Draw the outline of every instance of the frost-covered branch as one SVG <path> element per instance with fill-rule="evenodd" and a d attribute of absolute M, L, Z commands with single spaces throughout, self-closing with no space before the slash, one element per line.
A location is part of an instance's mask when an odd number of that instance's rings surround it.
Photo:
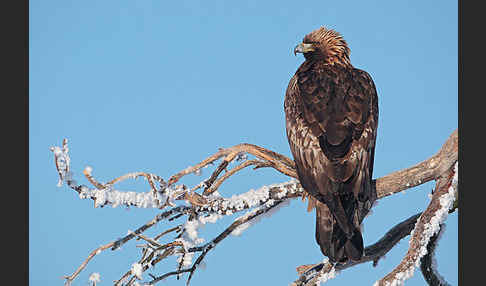
<path fill-rule="evenodd" d="M 188 272 L 189 274 L 187 281 L 188 285 L 195 271 L 203 261 L 207 253 L 216 247 L 216 245 L 226 238 L 230 235 L 238 235 L 252 224 L 256 223 L 264 214 L 274 213 L 286 200 L 278 200 L 255 209 L 238 218 L 221 233 L 209 242 L 203 245 L 189 248 L 185 251 L 185 255 L 197 252 L 202 252 L 200 254 L 190 268 L 180 269 L 179 270 L 166 273 L 158 277 L 151 275 L 154 279 L 147 284 L 152 285 L 170 276 L 177 275 Z"/>
<path fill-rule="evenodd" d="M 431 238 L 439 232 L 441 223 L 445 220 L 456 198 L 458 174 L 458 165 L 457 161 L 453 168 L 443 174 L 436 182 L 436 187 L 429 205 L 419 218 L 411 235 L 410 246 L 408 252 L 397 267 L 383 278 L 375 283 L 374 286 L 398 285 L 402 285 L 404 281 L 412 276 L 415 268 L 419 266 L 422 257 L 427 254 L 427 246 Z"/>
<path fill-rule="evenodd" d="M 64 182 L 79 195 L 80 199 L 93 199 L 95 207 L 116 206 L 155 208 L 163 210 L 155 218 L 119 239 L 109 244 L 107 248 L 97 249 L 96 254 L 108 248 L 115 250 L 134 238 L 147 242 L 143 247 L 142 258 L 136 263 L 114 285 L 132 285 L 142 278 L 142 274 L 159 262 L 170 257 L 177 257 L 177 269 L 160 276 L 150 274 L 152 284 L 174 275 L 178 277 L 184 273 L 189 273 L 188 283 L 191 279 L 194 272 L 203 262 L 205 255 L 230 234 L 237 235 L 264 215 L 269 213 L 278 205 L 297 197 L 307 197 L 297 179 L 294 162 L 285 156 L 252 144 L 241 144 L 220 150 L 202 161 L 175 174 L 166 181 L 158 175 L 142 172 L 129 173 L 104 183 L 94 177 L 92 168 L 88 167 L 82 172 L 93 187 L 78 184 L 73 178 L 68 151 L 67 140 L 63 140 L 62 147 L 51 147 L 59 177 L 59 187 Z M 414 166 L 377 179 L 372 182 L 376 190 L 378 199 L 424 183 L 431 180 L 440 180 L 457 160 L 457 130 L 455 130 L 436 155 Z M 296 281 L 297 285 L 313 285 L 331 279 L 339 271 L 359 263 L 373 260 L 374 264 L 402 238 L 409 234 L 415 216 L 391 229 L 383 239 L 365 249 L 365 255 L 361 261 L 332 267 L 329 263 L 322 263 L 301 268 L 301 277 Z M 292 178 L 289 182 L 265 186 L 224 198 L 218 191 L 222 184 L 232 176 L 249 166 L 256 168 L 270 167 Z M 221 217 L 247 210 L 246 214 L 238 218 L 219 235 L 206 244 L 198 234 L 198 228 L 207 223 L 216 223 Z M 145 192 L 124 191 L 116 189 L 115 185 L 121 181 L 142 177 L 148 182 L 149 190 Z M 184 177 L 192 173 L 200 176 L 203 169 L 216 165 L 217 160 L 221 160 L 209 177 L 190 187 L 183 184 L 176 184 Z M 151 237 L 141 234 L 164 220 L 168 224 L 158 235 Z M 90 255 L 76 271 L 73 275 L 65 277 L 69 283 L 79 274 L 94 255 Z M 185 221 L 169 227 L 170 223 L 184 217 Z M 199 254 L 194 263 L 192 260 L 195 254 Z M 169 234 L 176 235 L 169 239 Z M 248 155 L 256 158 L 249 159 Z M 169 241 L 162 242 L 162 238 Z"/>
<path fill-rule="evenodd" d="M 138 172 L 124 175 L 105 184 L 99 183 L 91 174 L 93 168 L 87 167 L 83 173 L 96 188 L 92 189 L 84 185 L 77 185 L 70 167 L 70 160 L 68 154 L 67 140 L 65 139 L 62 147 L 51 147 L 51 151 L 54 152 L 56 167 L 60 177 L 59 186 L 64 181 L 79 194 L 80 198 L 85 199 L 89 198 L 95 201 L 95 207 L 102 207 L 106 205 L 119 206 L 125 206 L 163 208 L 167 206 L 174 206 L 174 200 L 186 200 L 197 205 L 204 205 L 208 203 L 207 197 L 218 189 L 222 182 L 235 173 L 250 165 L 254 165 L 258 168 L 265 167 L 271 167 L 291 177 L 297 179 L 294 162 L 285 156 L 258 146 L 250 144 L 240 144 L 229 148 L 221 149 L 216 153 L 193 166 L 187 168 L 172 176 L 167 183 L 159 176 L 153 174 Z M 395 172 L 380 178 L 373 180 L 378 199 L 416 186 L 436 179 L 453 165 L 457 161 L 458 139 L 458 133 L 456 129 L 448 139 L 437 154 L 426 160 L 409 168 Z M 173 185 L 183 177 L 191 173 L 197 173 L 213 164 L 224 156 L 223 161 L 208 179 L 202 181 L 193 188 L 188 188 L 184 185 Z M 140 176 L 146 177 L 151 188 L 151 192 L 141 192 L 119 191 L 114 188 L 114 184 L 129 178 L 135 179 Z M 237 161 L 242 158 L 244 162 L 228 171 L 218 179 L 223 170 L 225 170 L 232 161 Z M 297 180 L 287 188 L 300 189 L 296 196 L 301 196 L 305 194 Z M 245 153 L 257 156 L 258 160 L 246 160 Z M 205 190 L 202 195 L 193 192 L 202 186 Z M 159 184 L 158 189 L 155 185 L 155 181 Z"/>

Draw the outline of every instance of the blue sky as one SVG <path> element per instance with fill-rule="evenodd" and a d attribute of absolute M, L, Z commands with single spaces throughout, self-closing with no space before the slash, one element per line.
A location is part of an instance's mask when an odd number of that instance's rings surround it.
<path fill-rule="evenodd" d="M 225 147 L 245 142 L 259 145 L 289 156 L 290 152 L 285 134 L 283 98 L 289 80 L 303 60 L 302 56 L 293 56 L 292 49 L 307 33 L 323 25 L 341 32 L 351 48 L 351 64 L 370 73 L 377 87 L 380 113 L 374 172 L 376 178 L 419 162 L 434 154 L 457 126 L 457 1 L 447 1 L 262 1 L 45 1 L 31 0 L 30 4 L 29 61 L 29 186 L 29 285 L 63 285 L 61 277 L 72 273 L 93 249 L 122 236 L 153 218 L 158 212 L 152 209 L 94 208 L 92 201 L 79 199 L 76 193 L 65 186 L 57 188 L 58 177 L 49 147 L 61 144 L 63 138 L 68 138 L 73 169 L 79 182 L 88 185 L 81 172 L 89 164 L 96 179 L 106 182 L 127 172 L 144 171 L 155 173 L 165 178 Z M 321 261 L 323 257 L 314 238 L 315 214 L 305 212 L 306 204 L 297 199 L 275 214 L 245 231 L 241 236 L 228 238 L 206 257 L 206 269 L 197 271 L 191 285 L 287 285 L 297 278 L 296 266 Z M 428 195 L 435 184 L 428 183 L 381 200 L 364 223 L 364 244 L 373 243 L 395 224 L 424 209 L 429 201 Z M 116 252 L 107 251 L 94 258 L 73 285 L 87 285 L 89 273 L 101 273 L 101 285 L 109 285 L 124 274 L 138 258 L 137 242 L 133 241 Z M 374 269 L 370 263 L 345 270 L 325 285 L 370 285 L 393 269 L 407 251 L 408 237 L 400 242 Z M 453 285 L 457 285 L 457 211 L 446 220 L 447 227 L 437 250 L 438 271 Z M 267 184 L 288 181 L 286 177 L 272 170 L 248 171 L 222 184 L 220 194 L 228 196 Z M 119 185 L 124 190 L 148 191 L 147 186 L 141 181 Z M 205 228 L 201 233 L 207 240 L 223 228 L 223 224 Z M 153 269 L 153 273 L 161 274 L 174 268 L 176 261 L 172 260 Z M 418 269 L 405 285 L 424 285 L 425 281 Z M 157 285 L 184 285 L 184 280 L 169 279 Z M 165 225 L 161 225 L 147 234 L 157 234 Z M 223 221 L 227 226 L 235 217 Z"/>

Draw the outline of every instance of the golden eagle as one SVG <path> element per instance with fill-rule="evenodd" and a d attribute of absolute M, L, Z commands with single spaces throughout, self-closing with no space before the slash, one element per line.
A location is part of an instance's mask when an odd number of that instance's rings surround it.
<path fill-rule="evenodd" d="M 350 50 L 341 35 L 336 31 L 322 27 L 313 31 L 304 37 L 303 42 L 295 47 L 294 54 L 302 52 L 306 60 L 298 69 L 290 81 L 286 91 L 284 106 L 285 108 L 287 137 L 296 166 L 299 181 L 309 196 L 309 210 L 316 207 L 316 239 L 323 254 L 329 258 L 331 262 L 345 262 L 349 259 L 356 261 L 362 257 L 364 248 L 360 225 L 376 199 L 376 191 L 372 184 L 373 163 L 378 119 L 378 102 L 376 89 L 373 80 L 367 72 L 352 67 L 349 57 Z"/>

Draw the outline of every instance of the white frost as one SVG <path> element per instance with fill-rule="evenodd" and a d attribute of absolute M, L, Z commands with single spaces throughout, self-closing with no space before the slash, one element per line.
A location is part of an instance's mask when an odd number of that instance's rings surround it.
<path fill-rule="evenodd" d="M 276 188 L 280 189 L 280 192 L 275 193 L 277 199 L 283 198 L 289 193 L 294 193 L 301 190 L 297 188 L 297 181 L 294 179 L 283 183 L 267 185 L 255 190 L 252 189 L 247 192 L 242 194 L 234 195 L 227 199 L 224 199 L 220 204 L 209 207 L 209 210 L 229 214 L 226 212 L 231 211 L 230 214 L 234 211 L 240 211 L 244 209 L 252 208 L 261 204 L 265 202 L 269 205 L 272 205 L 274 202 L 270 198 L 270 190 Z"/>
<path fill-rule="evenodd" d="M 116 207 L 122 205 L 132 205 L 137 207 L 146 208 L 155 208 L 159 207 L 160 202 L 165 202 L 168 197 L 158 192 L 155 198 L 153 192 L 142 192 L 142 193 L 130 191 L 123 192 L 113 189 L 110 185 L 106 188 L 102 189 L 95 189 L 83 188 L 79 194 L 80 198 L 94 198 L 96 207 L 108 204 L 112 205 L 112 207 Z"/>
<path fill-rule="evenodd" d="M 333 268 L 328 272 L 323 274 L 321 273 L 320 272 L 316 282 L 316 286 L 320 285 L 320 284 L 325 282 L 331 279 L 335 278 L 337 272 L 335 269 L 335 267 L 331 267 Z"/>
<path fill-rule="evenodd" d="M 133 263 L 131 269 L 131 273 L 137 277 L 138 279 L 142 279 L 143 267 L 140 263 Z"/>
<path fill-rule="evenodd" d="M 88 166 L 86 166 L 84 171 L 89 175 L 91 175 L 92 171 L 92 167 Z"/>
<path fill-rule="evenodd" d="M 54 155 L 56 166 L 60 176 L 57 186 L 61 188 L 63 181 L 67 181 L 68 185 L 72 179 L 72 174 L 70 170 L 70 158 L 68 154 L 69 149 L 68 148 L 67 143 L 67 139 L 66 138 L 63 142 L 63 146 L 62 148 L 57 146 L 51 147 L 50 149 L 54 154 Z"/>
<path fill-rule="evenodd" d="M 215 223 L 224 216 L 218 214 L 211 214 L 207 216 L 201 216 L 197 219 L 187 221 L 184 225 L 185 232 L 181 238 L 176 240 L 179 241 L 183 244 L 183 246 L 186 251 L 190 248 L 204 243 L 204 239 L 198 236 L 198 230 L 203 226 L 208 223 Z M 178 256 L 177 262 L 182 264 L 185 268 L 191 266 L 192 262 L 192 258 L 194 257 L 194 253 L 186 253 L 185 254 L 179 253 Z"/>
<path fill-rule="evenodd" d="M 289 204 L 289 200 L 284 200 L 286 201 L 281 202 L 278 206 L 274 207 L 268 211 L 240 225 L 234 229 L 231 233 L 231 235 L 237 236 L 241 235 L 243 231 L 244 231 L 251 226 L 259 222 L 262 218 L 271 216 L 274 214 L 282 207 Z M 273 200 L 270 200 L 273 202 L 270 204 L 266 203 L 268 204 L 263 205 L 245 213 L 245 214 L 235 219 L 235 221 L 238 221 L 245 220 L 249 217 L 253 215 L 260 210 L 263 209 L 267 208 L 277 203 Z"/>
<path fill-rule="evenodd" d="M 99 283 L 100 281 L 100 274 L 96 272 L 92 273 L 89 277 L 89 281 L 96 283 Z"/>
<path fill-rule="evenodd" d="M 192 259 L 194 255 L 194 253 L 185 253 L 184 255 L 180 254 L 177 260 L 177 263 L 181 263 L 181 259 L 182 261 L 182 265 L 183 267 L 187 267 L 191 266 L 192 262 Z"/>

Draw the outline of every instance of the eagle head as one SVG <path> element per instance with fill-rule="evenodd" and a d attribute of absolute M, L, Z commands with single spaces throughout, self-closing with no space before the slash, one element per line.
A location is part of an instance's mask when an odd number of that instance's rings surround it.
<path fill-rule="evenodd" d="M 306 60 L 314 60 L 323 61 L 327 64 L 333 65 L 335 64 L 346 65 L 351 65 L 349 57 L 350 51 L 346 42 L 340 34 L 332 29 L 328 29 L 324 27 L 320 27 L 305 36 L 301 44 L 297 45 L 294 50 L 294 54 L 299 53 L 303 53 Z"/>

